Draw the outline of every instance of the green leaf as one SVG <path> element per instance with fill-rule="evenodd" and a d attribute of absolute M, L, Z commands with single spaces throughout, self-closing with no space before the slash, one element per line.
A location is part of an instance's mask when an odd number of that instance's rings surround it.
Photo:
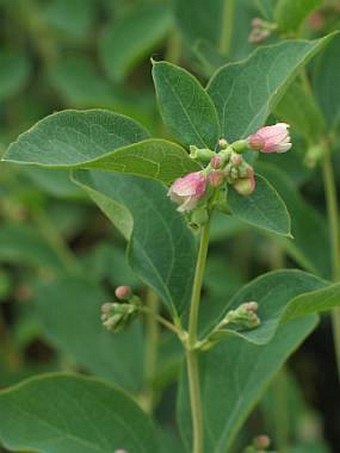
<path fill-rule="evenodd" d="M 52 374 L 31 379 L 2 392 L 0 396 L 0 437 L 6 448 L 12 451 L 25 450 L 32 450 L 43 453 L 111 453 L 118 449 L 123 449 L 130 452 L 158 452 L 155 429 L 146 414 L 125 394 L 101 381 L 73 375 L 61 374 Z"/>
<path fill-rule="evenodd" d="M 329 311 L 336 307 L 340 307 L 340 283 L 334 284 L 308 294 L 303 294 L 294 298 L 286 308 L 283 317 L 283 321 L 287 321 L 306 314 L 317 312 Z"/>
<path fill-rule="evenodd" d="M 328 228 L 325 219 L 310 205 L 301 197 L 297 188 L 288 175 L 275 166 L 262 162 L 256 163 L 259 171 L 274 184 L 275 188 L 279 191 L 291 214 L 292 224 L 291 231 L 294 239 L 278 238 L 287 252 L 296 261 L 306 270 L 310 272 L 315 273 L 325 278 L 331 278 L 331 265 L 329 235 Z M 281 156 L 275 156 L 279 159 Z"/>
<path fill-rule="evenodd" d="M 323 2 L 323 0 L 302 0 L 298 1 L 294 0 L 278 0 L 275 7 L 274 14 L 274 20 L 278 25 L 280 30 L 286 32 L 290 32 L 297 31 L 305 19 L 312 11 L 320 6 Z"/>
<path fill-rule="evenodd" d="M 185 145 L 195 145 L 202 148 L 214 148 L 220 136 L 220 130 L 217 117 L 217 113 L 211 100 L 198 81 L 187 71 L 170 63 L 153 61 L 153 75 L 160 111 L 164 122 L 169 128 L 172 133 Z"/>
<path fill-rule="evenodd" d="M 30 64 L 27 56 L 13 51 L 0 49 L 0 66 L 1 70 L 0 75 L 0 102 L 18 93 L 24 88 L 30 73 Z"/>
<path fill-rule="evenodd" d="M 43 18 L 45 25 L 48 29 L 54 29 L 60 33 L 60 38 L 64 38 L 68 42 L 70 38 L 77 40 L 87 41 L 92 33 L 91 27 L 96 16 L 94 0 L 74 0 L 70 1 L 66 0 L 51 0 L 43 13 Z"/>
<path fill-rule="evenodd" d="M 168 183 L 181 176 L 192 171 L 199 170 L 200 166 L 191 159 L 183 148 L 176 144 L 162 139 L 154 139 L 142 140 L 147 137 L 147 132 L 137 123 L 129 118 L 102 110 L 77 111 L 67 110 L 50 116 L 39 122 L 31 129 L 23 134 L 9 147 L 5 159 L 12 162 L 37 165 L 56 168 L 93 168 L 137 175 L 157 179 L 163 182 Z"/>
<path fill-rule="evenodd" d="M 125 17 L 118 22 L 111 24 L 104 34 L 100 43 L 100 56 L 103 64 L 107 72 L 112 79 L 119 82 L 123 80 L 138 62 L 149 54 L 165 38 L 169 31 L 173 21 L 171 10 L 164 5 L 149 5 L 135 10 L 129 15 Z"/>
<path fill-rule="evenodd" d="M 222 125 L 222 133 L 230 142 L 251 134 L 264 124 L 268 116 L 282 96 L 284 92 L 299 70 L 305 64 L 333 38 L 334 33 L 316 41 L 286 41 L 272 46 L 260 47 L 245 60 L 241 62 L 225 65 L 216 72 L 208 84 L 207 90 L 214 102 Z"/>
<path fill-rule="evenodd" d="M 100 75 L 93 61 L 87 56 L 80 54 L 64 55 L 49 68 L 48 75 L 49 81 L 53 88 L 60 93 L 66 104 L 75 107 L 83 108 L 96 107 L 111 107 L 115 99 L 113 90 L 109 82 Z"/>
<path fill-rule="evenodd" d="M 337 127 L 340 122 L 340 88 L 339 84 L 340 72 L 340 35 L 337 35 L 331 43 L 318 57 L 314 68 L 313 79 L 313 85 L 317 98 L 326 118 L 327 124 L 331 125 L 331 127 Z"/>
<path fill-rule="evenodd" d="M 196 249 L 193 235 L 186 225 L 184 219 L 176 210 L 173 204 L 166 195 L 166 189 L 160 184 L 154 181 L 132 176 L 113 174 L 101 171 L 75 171 L 74 180 L 84 188 L 129 242 L 128 257 L 131 268 L 151 287 L 156 291 L 165 304 L 175 312 L 180 313 L 186 308 L 190 297 L 196 253 Z"/>
<path fill-rule="evenodd" d="M 217 54 L 224 47 L 225 27 L 230 27 L 228 20 L 232 24 L 230 48 L 228 52 L 228 57 L 234 60 L 242 58 L 248 54 L 252 46 L 247 40 L 251 20 L 257 13 L 252 1 L 246 0 L 241 0 L 233 1 L 232 9 L 234 13 L 231 19 L 228 10 L 231 2 L 223 0 L 176 0 L 175 7 L 176 21 L 183 37 L 185 41 L 197 56 L 197 46 L 203 45 L 206 49 L 210 47 L 213 54 Z M 196 69 L 201 70 L 200 66 Z"/>
<path fill-rule="evenodd" d="M 37 266 L 59 271 L 63 269 L 63 264 L 59 257 L 56 253 L 44 239 L 39 231 L 27 224 L 23 224 L 3 223 L 0 228 L 0 261 L 22 265 Z"/>
<path fill-rule="evenodd" d="M 37 288 L 34 303 L 46 336 L 57 349 L 69 355 L 81 366 L 96 375 L 107 379 L 130 391 L 136 392 L 141 389 L 143 378 L 143 339 L 140 325 L 135 323 L 125 332 L 112 334 L 102 326 L 100 318 L 100 308 L 102 304 L 110 300 L 107 294 L 90 278 L 62 276 L 54 281 L 47 284 L 41 285 Z"/>
<path fill-rule="evenodd" d="M 200 374 L 202 402 L 204 415 L 205 446 L 204 450 L 213 453 L 220 453 L 230 451 L 234 438 L 253 408 L 260 398 L 273 377 L 292 353 L 311 332 L 315 328 L 317 317 L 312 315 L 291 321 L 280 327 L 272 341 L 264 346 L 257 346 L 244 341 L 238 338 L 231 338 L 218 344 L 214 349 L 207 353 L 200 355 Z M 186 378 L 182 377 L 178 398 L 178 411 L 182 435 L 189 450 L 191 443 L 191 419 Z"/>
<path fill-rule="evenodd" d="M 218 319 L 222 319 L 229 310 L 234 309 L 246 301 L 255 301 L 259 304 L 258 315 L 261 321 L 259 326 L 251 330 L 236 330 L 232 327 L 227 327 L 222 330 L 219 338 L 227 337 L 231 335 L 237 335 L 250 342 L 260 345 L 266 344 L 271 341 L 280 325 L 288 319 L 311 314 L 331 308 L 337 305 L 336 294 L 340 297 L 340 285 L 334 288 L 331 286 L 327 286 L 327 282 L 310 274 L 296 270 L 285 270 L 272 272 L 262 275 L 249 283 L 239 290 L 231 300 L 229 305 L 225 309 L 224 313 Z M 328 287 L 329 291 L 321 291 L 321 295 L 318 296 L 320 289 L 326 290 Z M 299 296 L 304 300 L 301 306 Z"/>
<path fill-rule="evenodd" d="M 18 139 L 10 146 L 5 156 L 5 160 L 20 163 L 38 164 L 43 166 L 64 167 L 72 167 L 95 159 L 116 149 L 147 138 L 149 133 L 136 122 L 130 118 L 107 111 L 98 109 L 85 111 L 67 110 L 50 115 L 37 123 L 32 128 L 20 135 Z"/>
<path fill-rule="evenodd" d="M 161 139 L 150 139 L 121 148 L 112 153 L 82 165 L 82 167 L 100 169 L 146 177 L 158 180 L 167 184 L 172 182 L 177 178 L 193 171 L 197 171 L 201 169 L 199 165 L 189 157 L 186 151 L 178 145 L 172 142 Z"/>
<path fill-rule="evenodd" d="M 228 206 L 233 214 L 242 221 L 258 227 L 281 235 L 290 236 L 290 217 L 286 205 L 276 191 L 268 181 L 260 175 L 256 175 L 256 187 L 254 191 L 251 195 L 244 196 L 239 194 L 231 188 L 228 193 Z"/>
<path fill-rule="evenodd" d="M 325 125 L 323 116 L 313 96 L 305 91 L 301 85 L 297 83 L 293 83 L 275 108 L 274 114 L 298 130 L 305 138 L 309 142 L 318 143 L 323 133 Z"/>

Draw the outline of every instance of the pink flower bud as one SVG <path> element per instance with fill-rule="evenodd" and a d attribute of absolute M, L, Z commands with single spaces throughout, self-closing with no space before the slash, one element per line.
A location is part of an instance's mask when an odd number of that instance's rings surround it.
<path fill-rule="evenodd" d="M 126 300 L 130 298 L 132 294 L 131 288 L 128 286 L 120 286 L 115 289 L 115 296 L 120 300 Z"/>
<path fill-rule="evenodd" d="M 207 178 L 209 183 L 212 187 L 217 187 L 221 185 L 224 181 L 225 177 L 223 171 L 221 170 L 215 170 L 210 173 L 209 174 Z"/>
<path fill-rule="evenodd" d="M 207 184 L 207 178 L 201 171 L 197 172 L 190 173 L 183 177 L 176 179 L 169 189 L 168 194 L 172 201 L 173 201 L 179 205 L 176 211 L 182 212 L 189 211 L 195 208 L 198 202 L 203 196 L 205 192 Z"/>
<path fill-rule="evenodd" d="M 285 123 L 277 123 L 276 125 L 268 126 L 261 128 L 255 133 L 248 137 L 248 144 L 251 149 L 257 150 L 266 153 L 270 153 L 274 152 L 281 153 L 288 151 L 292 145 L 290 141 L 291 140 L 288 129 L 290 126 Z"/>
<path fill-rule="evenodd" d="M 216 156 L 213 156 L 210 162 L 211 167 L 215 169 L 218 169 L 220 167 L 221 163 L 221 157 L 218 155 L 214 155 Z"/>
<path fill-rule="evenodd" d="M 253 173 L 248 176 L 248 177 L 244 178 L 240 178 L 235 181 L 232 185 L 235 191 L 241 195 L 247 196 L 251 194 L 255 189 L 256 184 L 254 175 Z"/>

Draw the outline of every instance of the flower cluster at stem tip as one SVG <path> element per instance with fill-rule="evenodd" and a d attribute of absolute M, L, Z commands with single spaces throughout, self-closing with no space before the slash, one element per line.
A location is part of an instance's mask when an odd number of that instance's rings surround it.
<path fill-rule="evenodd" d="M 246 149 L 250 149 L 264 153 L 283 153 L 289 150 L 292 145 L 289 133 L 289 125 L 285 123 L 278 123 L 271 126 L 266 126 L 261 128 L 244 140 L 238 140 L 230 144 L 223 138 L 218 141 L 220 149 L 217 153 L 209 149 L 200 149 L 194 146 L 190 146 L 190 157 L 199 162 L 206 165 L 202 170 L 190 173 L 175 180 L 169 189 L 168 196 L 178 205 L 177 210 L 182 213 L 189 212 L 193 210 L 204 201 L 210 198 L 210 195 L 223 187 L 225 183 L 229 184 L 239 194 L 245 196 L 251 195 L 255 189 L 256 184 L 255 177 L 255 173 L 253 167 L 243 158 L 242 154 Z"/>

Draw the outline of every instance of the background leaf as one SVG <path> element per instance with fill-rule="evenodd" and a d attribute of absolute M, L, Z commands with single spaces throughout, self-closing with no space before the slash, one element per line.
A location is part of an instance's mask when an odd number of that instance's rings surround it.
<path fill-rule="evenodd" d="M 159 183 L 141 178 L 98 171 L 76 171 L 74 175 L 75 181 L 83 187 L 130 243 L 128 253 L 130 266 L 148 285 L 152 287 L 167 306 L 175 312 L 181 313 L 186 308 L 190 296 L 196 252 L 193 235 L 188 228 L 183 218 L 176 210 L 173 204 L 166 195 L 166 189 Z"/>
<path fill-rule="evenodd" d="M 111 453 L 117 449 L 125 449 L 130 452 L 145 452 L 158 451 L 155 431 L 148 417 L 125 394 L 103 382 L 78 376 L 53 374 L 31 379 L 1 393 L 0 398 L 0 437 L 6 448 L 14 451 L 31 449 L 37 452 L 48 453 L 90 453 L 94 452 Z"/>
<path fill-rule="evenodd" d="M 141 8 L 135 10 L 129 15 L 117 22 L 113 22 L 107 29 L 100 42 L 100 56 L 103 64 L 107 72 L 112 79 L 118 82 L 122 81 L 136 64 L 143 58 L 149 55 L 152 50 L 165 38 L 172 24 L 173 19 L 171 9 L 164 5 L 145 5 Z"/>
<path fill-rule="evenodd" d="M 286 41 L 275 45 L 259 48 L 243 62 L 225 65 L 214 74 L 209 83 L 207 89 L 215 104 L 222 127 L 222 134 L 230 141 L 236 140 L 242 137 L 246 137 L 264 124 L 269 114 L 279 100 L 299 69 L 306 63 L 332 39 L 334 35 L 329 35 L 319 40 L 313 41 Z"/>
<path fill-rule="evenodd" d="M 330 246 L 328 228 L 325 220 L 316 209 L 315 209 L 304 200 L 297 190 L 296 186 L 292 181 L 288 175 L 272 164 L 265 162 L 257 162 L 257 169 L 267 178 L 273 182 L 274 186 L 279 191 L 291 214 L 292 222 L 291 231 L 294 239 L 286 239 L 282 237 L 276 237 L 275 240 L 280 240 L 288 254 L 302 266 L 306 270 L 314 273 L 326 278 L 330 278 L 331 272 Z"/>
<path fill-rule="evenodd" d="M 185 145 L 195 145 L 202 148 L 215 148 L 219 136 L 219 127 L 216 110 L 211 100 L 197 80 L 189 72 L 175 65 L 165 62 L 153 62 L 153 75 L 160 111 L 165 125 L 169 127 L 170 131 Z"/>
<path fill-rule="evenodd" d="M 0 102 L 18 93 L 25 87 L 31 70 L 29 61 L 25 55 L 11 50 L 0 49 L 0 54 Z"/>
<path fill-rule="evenodd" d="M 62 276 L 52 282 L 39 286 L 34 297 L 35 306 L 46 336 L 56 348 L 69 355 L 80 365 L 94 374 L 107 379 L 130 391 L 135 392 L 141 389 L 143 377 L 143 339 L 140 324 L 133 323 L 127 331 L 119 333 L 113 333 L 106 330 L 102 325 L 100 318 L 100 308 L 102 304 L 110 301 L 110 297 L 90 278 Z"/>
<path fill-rule="evenodd" d="M 290 217 L 286 206 L 280 196 L 267 180 L 258 174 L 256 176 L 256 188 L 252 194 L 245 196 L 239 194 L 231 188 L 228 192 L 228 206 L 233 214 L 239 219 L 257 227 L 286 236 L 290 234 Z"/>
<path fill-rule="evenodd" d="M 338 126 L 340 121 L 340 87 L 338 82 L 340 75 L 340 35 L 337 35 L 327 48 L 319 55 L 315 63 L 314 70 L 313 86 L 318 100 L 326 118 L 328 124 L 334 127 Z"/>
<path fill-rule="evenodd" d="M 298 1 L 294 0 L 278 0 L 275 6 L 274 13 L 274 21 L 278 24 L 280 31 L 288 32 L 297 31 L 306 17 L 315 9 L 324 2 L 321 0 L 302 0 Z"/>

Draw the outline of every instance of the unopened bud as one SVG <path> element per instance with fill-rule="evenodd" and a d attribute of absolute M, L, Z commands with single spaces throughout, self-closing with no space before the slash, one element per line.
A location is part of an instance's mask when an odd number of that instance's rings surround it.
<path fill-rule="evenodd" d="M 256 449 L 260 450 L 268 448 L 270 446 L 271 442 L 270 438 L 266 435 L 258 435 L 260 436 L 256 436 L 253 440 L 253 445 Z"/>
<path fill-rule="evenodd" d="M 243 196 L 247 196 L 251 195 L 254 191 L 256 186 L 256 182 L 253 174 L 252 176 L 244 178 L 240 178 L 235 181 L 232 185 L 233 189 L 238 193 Z"/>
<path fill-rule="evenodd" d="M 232 153 L 231 157 L 230 158 L 230 163 L 235 166 L 239 166 L 243 161 L 243 159 L 241 155 L 236 153 Z"/>
<path fill-rule="evenodd" d="M 218 141 L 218 145 L 223 149 L 227 148 L 228 146 L 228 141 L 224 138 L 220 138 Z"/>
<path fill-rule="evenodd" d="M 120 300 L 127 300 L 131 297 L 132 293 L 131 288 L 128 286 L 120 286 L 115 289 L 115 296 Z"/>
<path fill-rule="evenodd" d="M 219 187 L 224 181 L 225 177 L 223 171 L 219 170 L 215 170 L 208 174 L 208 183 L 213 187 Z"/>
<path fill-rule="evenodd" d="M 101 320 L 103 325 L 106 329 L 114 332 L 118 332 L 128 327 L 132 321 L 136 318 L 140 311 L 140 307 L 134 304 L 124 303 L 107 303 L 101 306 Z"/>
<path fill-rule="evenodd" d="M 221 158 L 220 156 L 216 154 L 212 159 L 211 158 L 210 164 L 213 169 L 219 169 L 221 165 Z"/>
<path fill-rule="evenodd" d="M 260 320 L 256 312 L 258 308 L 258 304 L 253 301 L 249 302 L 246 302 L 242 304 L 234 310 L 230 310 L 227 314 L 222 322 L 222 326 L 226 325 L 231 323 L 236 325 L 241 328 L 252 328 L 256 327 L 260 324 Z"/>

